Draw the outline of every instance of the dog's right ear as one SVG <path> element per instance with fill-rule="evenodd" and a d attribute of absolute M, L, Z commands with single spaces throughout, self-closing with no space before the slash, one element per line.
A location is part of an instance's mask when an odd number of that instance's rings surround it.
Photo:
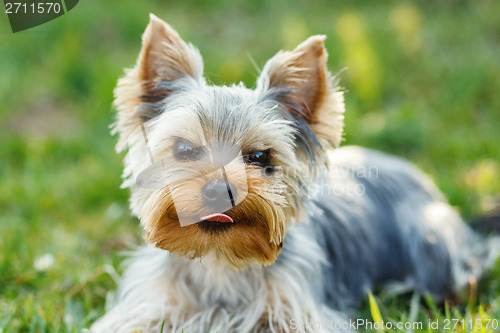
<path fill-rule="evenodd" d="M 114 132 L 120 133 L 120 141 L 117 147 L 119 151 L 125 148 L 123 144 L 127 136 L 138 126 L 144 122 L 158 115 L 161 111 L 162 102 L 171 94 L 178 90 L 183 90 L 197 86 L 203 82 L 203 61 L 197 49 L 183 41 L 175 30 L 166 23 L 154 15 L 150 13 L 150 21 L 142 37 L 142 46 L 135 68 L 126 71 L 126 75 L 119 80 L 114 92 L 115 98 L 114 104 L 118 111 L 117 121 L 114 125 Z"/>

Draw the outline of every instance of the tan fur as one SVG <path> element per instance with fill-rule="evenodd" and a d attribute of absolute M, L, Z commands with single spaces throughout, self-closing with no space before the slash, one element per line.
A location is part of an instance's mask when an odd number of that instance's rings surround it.
<path fill-rule="evenodd" d="M 260 171 L 251 168 L 247 170 L 248 194 L 241 204 L 225 213 L 234 219 L 234 224 L 222 232 L 201 230 L 197 224 L 181 227 L 177 218 L 176 209 L 171 195 L 172 191 L 177 191 L 177 197 L 184 195 L 192 210 L 202 209 L 199 198 L 204 181 L 199 183 L 199 188 L 189 186 L 169 187 L 163 190 L 156 191 L 145 204 L 141 216 L 141 221 L 144 227 L 144 235 L 147 241 L 154 244 L 158 247 L 180 255 L 184 255 L 193 258 L 201 257 L 213 250 L 220 258 L 228 261 L 233 267 L 238 269 L 246 267 L 250 264 L 257 262 L 265 265 L 274 262 L 281 248 L 284 235 L 286 217 L 281 205 L 285 206 L 285 201 L 281 194 L 275 190 L 275 185 L 260 176 Z"/>
<path fill-rule="evenodd" d="M 329 145 L 337 146 L 341 140 L 344 108 L 343 95 L 326 68 L 327 54 L 323 44 L 325 36 L 313 36 L 290 52 L 280 52 L 266 64 L 259 78 L 256 90 L 250 90 L 242 84 L 222 87 L 207 84 L 202 77 L 202 61 L 197 51 L 187 44 L 164 22 L 151 15 L 137 64 L 120 82 L 115 92 L 118 117 L 114 130 L 120 133 L 119 151 L 125 148 L 124 139 L 129 145 L 125 165 L 123 186 L 132 190 L 130 203 L 133 213 L 140 218 L 146 241 L 152 245 L 138 251 L 126 269 L 112 307 L 92 328 L 93 333 L 126 332 L 160 332 L 162 325 L 169 332 L 310 332 L 339 331 L 336 324 L 348 324 L 351 310 L 361 302 L 365 293 L 388 281 L 386 287 L 427 292 L 438 301 L 460 287 L 472 276 L 479 277 L 498 255 L 498 239 L 484 239 L 473 233 L 452 210 L 432 183 L 411 165 L 380 153 L 352 148 L 337 149 L 334 156 L 326 152 Z M 360 175 L 356 170 L 371 170 L 376 168 L 376 177 Z M 356 185 L 362 186 L 362 194 L 349 189 Z M 215 202 L 209 193 L 214 194 L 222 203 Z M 479 246 L 485 241 L 493 248 Z"/>
<path fill-rule="evenodd" d="M 171 28 L 168 24 L 151 14 L 149 23 L 142 37 L 142 46 L 135 67 L 125 71 L 126 75 L 119 80 L 114 92 L 115 98 L 114 105 L 119 111 L 117 121 L 114 125 L 115 131 L 120 133 L 121 139 L 117 148 L 121 152 L 126 146 L 126 136 L 143 121 L 135 111 L 138 106 L 145 101 L 144 96 L 158 100 L 165 97 L 171 92 L 155 88 L 161 80 L 176 80 L 187 76 L 197 79 L 201 79 L 203 72 L 203 67 L 201 57 L 196 49 L 182 40 L 175 30 Z"/>
<path fill-rule="evenodd" d="M 281 51 L 266 63 L 263 71 L 264 75 L 259 81 L 260 89 L 279 88 L 287 88 L 291 90 L 287 98 L 301 106 L 301 111 L 290 108 L 291 112 L 306 120 L 318 136 L 323 141 L 335 147 L 340 143 L 342 136 L 344 104 L 343 93 L 336 87 L 332 86 L 332 78 L 327 69 L 327 52 L 324 46 L 325 35 L 317 35 L 309 38 L 292 51 Z"/>
<path fill-rule="evenodd" d="M 163 169 L 158 169 L 166 189 L 137 188 L 132 182 L 132 208 L 141 220 L 146 240 L 165 250 L 192 258 L 201 257 L 214 250 L 218 257 L 226 260 L 235 268 L 247 267 L 250 263 L 269 264 L 275 261 L 288 226 L 301 218 L 303 211 L 300 184 L 307 184 L 315 179 L 308 168 L 307 158 L 294 151 L 293 130 L 288 120 L 277 118 L 270 122 L 276 104 L 268 103 L 270 109 L 255 115 L 255 121 L 246 121 L 233 132 L 220 131 L 233 120 L 209 114 L 201 121 L 195 107 L 210 105 L 210 95 L 192 94 L 179 109 L 172 108 L 149 124 L 140 116 L 144 107 L 164 107 L 171 92 L 166 85 L 157 85 L 164 80 L 171 82 L 190 77 L 195 85 L 202 80 L 202 60 L 197 50 L 183 41 L 169 25 L 152 15 L 143 37 L 142 48 L 135 67 L 127 72 L 125 77 L 119 80 L 115 93 L 118 113 L 115 129 L 121 136 L 116 149 L 120 151 L 126 148 L 127 138 L 140 142 L 141 131 L 137 136 L 130 135 L 142 124 L 147 130 L 150 125 L 155 129 L 148 139 L 151 156 L 145 159 L 143 155 L 129 154 L 130 163 L 124 174 L 129 177 L 132 171 L 140 174 L 146 164 L 161 161 Z M 274 88 L 283 88 L 289 91 L 288 98 L 302 107 L 288 110 L 305 120 L 323 143 L 337 146 L 341 138 L 343 119 L 343 95 L 333 86 L 332 79 L 326 68 L 327 53 L 323 44 L 325 36 L 313 36 L 290 52 L 280 52 L 267 63 L 258 82 L 258 93 Z M 230 180 L 245 196 L 237 205 L 225 213 L 234 218 L 234 224 L 227 230 L 209 232 L 196 224 L 183 226 L 182 216 L 200 217 L 206 215 L 202 194 L 202 187 L 214 177 L 216 171 L 210 161 L 204 159 L 194 162 L 178 162 L 172 154 L 172 145 L 178 137 L 186 138 L 198 146 L 225 141 L 234 145 L 245 154 L 256 150 L 267 149 L 271 150 L 271 165 L 282 171 L 279 176 L 269 177 L 253 166 L 243 166 L 244 176 L 229 172 Z M 246 181 L 247 193 L 241 190 L 239 182 L 242 178 Z"/>

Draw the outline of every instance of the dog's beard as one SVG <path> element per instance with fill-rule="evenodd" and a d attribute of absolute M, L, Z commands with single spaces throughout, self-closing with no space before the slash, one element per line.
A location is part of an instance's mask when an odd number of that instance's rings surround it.
<path fill-rule="evenodd" d="M 254 168 L 248 168 L 246 172 L 248 191 L 245 198 L 237 205 L 224 213 L 233 219 L 234 223 L 222 223 L 205 221 L 181 227 L 178 214 L 179 203 L 185 202 L 193 213 L 204 210 L 200 194 L 204 182 L 199 182 L 199 186 L 182 187 L 182 183 L 153 191 L 143 206 L 140 215 L 144 230 L 145 239 L 149 242 L 162 249 L 191 258 L 202 257 L 209 253 L 213 253 L 219 258 L 226 261 L 236 269 L 244 268 L 253 263 L 264 264 L 270 264 L 274 262 L 281 248 L 287 223 L 290 219 L 290 208 L 286 206 L 287 200 L 283 194 L 284 185 L 275 179 L 263 177 L 261 172 Z"/>

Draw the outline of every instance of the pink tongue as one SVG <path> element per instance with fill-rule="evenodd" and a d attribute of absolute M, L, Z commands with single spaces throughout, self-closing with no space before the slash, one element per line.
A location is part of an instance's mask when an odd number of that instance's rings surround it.
<path fill-rule="evenodd" d="M 219 213 L 214 213 L 216 214 L 212 214 L 201 217 L 201 220 L 207 221 L 218 222 L 222 222 L 224 223 L 229 222 L 233 222 L 233 219 L 229 216 L 225 214 Z"/>

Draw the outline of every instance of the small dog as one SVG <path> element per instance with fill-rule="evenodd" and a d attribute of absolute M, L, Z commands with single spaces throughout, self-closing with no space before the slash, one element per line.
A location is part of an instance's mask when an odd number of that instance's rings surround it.
<path fill-rule="evenodd" d="M 427 177 L 407 162 L 375 151 L 354 147 L 336 148 L 342 139 L 344 112 L 343 93 L 326 67 L 327 57 L 323 36 L 312 36 L 291 52 L 280 52 L 266 63 L 253 91 L 243 85 L 213 86 L 204 81 L 202 57 L 193 46 L 184 42 L 168 24 L 151 14 L 137 63 L 118 83 L 115 94 L 118 113 L 114 131 L 119 134 L 118 152 L 127 150 L 123 186 L 131 189 L 131 210 L 140 220 L 148 246 L 137 251 L 130 260 L 113 301 L 108 306 L 107 313 L 90 328 L 92 332 L 162 332 L 313 332 L 350 331 L 349 319 L 366 294 L 377 287 L 431 294 L 440 301 L 467 283 L 471 276 L 478 277 L 496 258 L 499 240 L 478 235 L 465 224 Z"/>

